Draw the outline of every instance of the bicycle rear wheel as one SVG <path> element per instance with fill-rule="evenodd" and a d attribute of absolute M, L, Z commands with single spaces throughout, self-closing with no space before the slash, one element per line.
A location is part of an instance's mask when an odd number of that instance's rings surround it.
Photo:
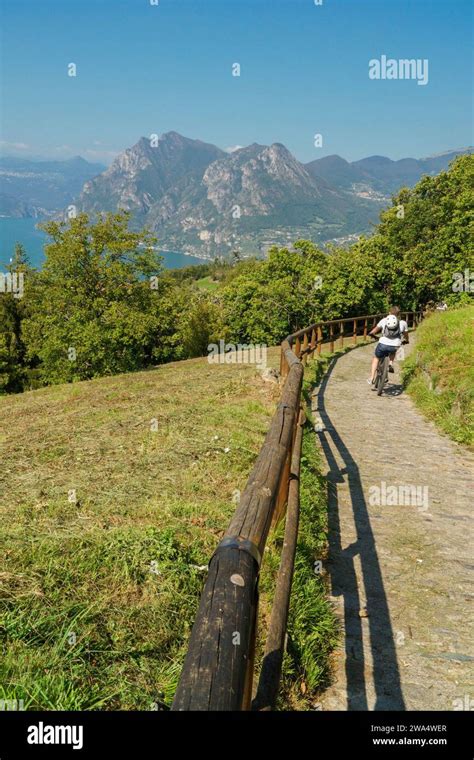
<path fill-rule="evenodd" d="M 378 390 L 382 367 L 382 359 L 379 358 L 377 365 L 375 376 L 373 383 L 374 387 L 374 390 Z"/>
<path fill-rule="evenodd" d="M 382 393 L 388 376 L 389 357 L 387 354 L 379 363 L 380 371 L 377 372 L 376 386 L 377 390 L 377 394 L 379 397 Z"/>

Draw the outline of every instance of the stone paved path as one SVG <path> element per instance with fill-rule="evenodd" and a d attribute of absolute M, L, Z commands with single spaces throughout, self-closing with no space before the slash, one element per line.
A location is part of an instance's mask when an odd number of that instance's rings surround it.
<path fill-rule="evenodd" d="M 373 346 L 354 349 L 337 360 L 314 394 L 313 407 L 317 406 L 324 430 L 317 433 L 326 459 L 330 493 L 329 500 L 330 549 L 328 566 L 332 598 L 342 623 L 342 643 L 334 658 L 334 682 L 322 696 L 322 710 L 422 710 L 474 709 L 472 633 L 472 509 L 474 489 L 474 456 L 437 431 L 434 425 L 422 417 L 406 394 L 401 393 L 398 370 L 390 378 L 389 392 L 378 398 L 366 383 Z M 400 491 L 397 486 L 413 486 L 416 490 Z"/>

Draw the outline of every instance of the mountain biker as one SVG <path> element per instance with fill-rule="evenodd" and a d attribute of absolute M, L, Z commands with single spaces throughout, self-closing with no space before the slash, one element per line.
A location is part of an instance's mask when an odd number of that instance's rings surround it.
<path fill-rule="evenodd" d="M 367 380 L 368 384 L 373 385 L 379 360 L 388 354 L 390 358 L 389 372 L 394 372 L 393 363 L 397 349 L 401 346 L 402 342 L 408 343 L 408 327 L 405 321 L 399 319 L 400 311 L 399 306 L 392 306 L 387 317 L 383 318 L 368 334 L 375 338 L 375 334 L 381 331 L 382 334 L 377 344 L 371 366 L 371 377 Z"/>

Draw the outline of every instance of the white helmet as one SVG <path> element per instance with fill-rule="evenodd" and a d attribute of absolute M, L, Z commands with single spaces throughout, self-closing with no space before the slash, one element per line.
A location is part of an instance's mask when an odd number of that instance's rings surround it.
<path fill-rule="evenodd" d="M 386 324 L 387 328 L 392 329 L 396 328 L 398 325 L 398 320 L 396 316 L 392 314 L 388 315 Z"/>

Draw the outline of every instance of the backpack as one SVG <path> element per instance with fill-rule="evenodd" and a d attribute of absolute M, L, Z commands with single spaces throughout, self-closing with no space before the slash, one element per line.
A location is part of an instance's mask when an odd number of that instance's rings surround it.
<path fill-rule="evenodd" d="M 390 339 L 397 339 L 401 337 L 400 323 L 397 318 L 397 324 L 395 328 L 390 328 L 386 325 L 384 326 L 383 331 L 383 336 Z"/>

